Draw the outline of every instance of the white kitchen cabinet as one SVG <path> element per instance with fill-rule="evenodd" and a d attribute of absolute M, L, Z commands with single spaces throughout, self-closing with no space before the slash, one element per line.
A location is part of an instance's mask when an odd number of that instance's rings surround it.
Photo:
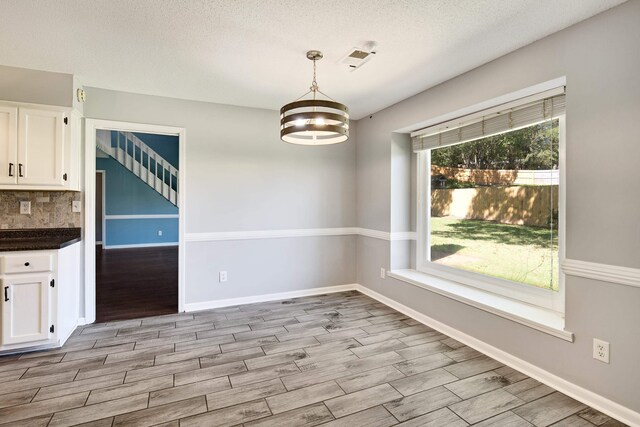
<path fill-rule="evenodd" d="M 2 280 L 4 302 L 2 312 L 2 344 L 6 345 L 48 340 L 51 333 L 49 306 L 50 306 L 50 290 L 51 276 L 47 274 L 33 275 L 19 275 Z"/>
<path fill-rule="evenodd" d="M 65 130 L 65 123 L 68 119 L 63 111 L 54 111 L 20 108 L 18 122 L 18 183 L 27 185 L 63 186 L 68 177 L 64 170 L 65 146 L 64 142 Z"/>
<path fill-rule="evenodd" d="M 18 109 L 15 107 L 9 107 L 0 105 L 0 185 L 5 184 L 17 184 L 17 175 L 16 171 L 17 165 L 17 129 Z"/>
<path fill-rule="evenodd" d="M 66 108 L 1 103 L 0 108 L 0 190 L 80 190 L 80 182 L 81 120 L 78 114 Z"/>
<path fill-rule="evenodd" d="M 81 244 L 77 243 L 58 250 L 49 250 L 6 252 L 0 252 L 0 285 L 2 289 L 1 320 L 0 353 L 57 347 L 62 346 L 77 326 L 79 319 L 80 253 Z"/>

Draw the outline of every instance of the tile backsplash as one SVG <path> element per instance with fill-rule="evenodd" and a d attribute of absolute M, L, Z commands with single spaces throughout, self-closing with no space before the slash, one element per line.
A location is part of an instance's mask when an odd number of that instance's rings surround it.
<path fill-rule="evenodd" d="M 31 191 L 8 191 L 0 190 L 0 229 L 7 229 L 82 227 L 82 213 L 72 213 L 72 201 L 81 200 L 82 192 L 53 192 Z M 21 201 L 31 201 L 31 214 L 20 214 L 19 206 Z"/>

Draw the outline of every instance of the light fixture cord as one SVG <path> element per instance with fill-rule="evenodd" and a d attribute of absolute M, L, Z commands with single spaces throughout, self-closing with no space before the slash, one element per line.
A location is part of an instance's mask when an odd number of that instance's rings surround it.
<path fill-rule="evenodd" d="M 310 89 L 313 93 L 313 98 L 315 101 L 316 97 L 316 93 L 319 89 L 316 79 L 316 63 L 317 59 L 313 58 L 313 77 L 312 84 L 310 88 Z"/>
<path fill-rule="evenodd" d="M 297 101 L 303 98 L 309 94 L 309 93 L 313 93 L 313 98 L 315 101 L 317 93 L 319 93 L 327 98 L 332 101 L 337 102 L 332 98 L 323 92 L 319 90 L 319 87 L 316 80 L 316 74 L 317 76 L 316 67 L 316 63 L 317 59 L 313 59 L 313 76 L 312 83 L 310 87 L 308 92 L 304 94 L 297 99 L 295 100 Z"/>

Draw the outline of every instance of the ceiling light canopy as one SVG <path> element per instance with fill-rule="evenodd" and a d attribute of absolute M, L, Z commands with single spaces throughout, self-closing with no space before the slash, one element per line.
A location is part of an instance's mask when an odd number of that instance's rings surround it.
<path fill-rule="evenodd" d="M 282 140 L 288 143 L 304 145 L 324 145 L 340 143 L 346 141 L 349 136 L 349 122 L 348 107 L 332 99 L 319 90 L 316 80 L 316 61 L 320 60 L 323 56 L 321 52 L 316 50 L 307 51 L 306 57 L 313 61 L 313 78 L 310 90 L 295 101 L 287 104 L 280 109 L 280 135 Z M 327 99 L 318 99 L 318 94 L 323 96 Z M 303 99 L 311 94 L 311 99 Z"/>

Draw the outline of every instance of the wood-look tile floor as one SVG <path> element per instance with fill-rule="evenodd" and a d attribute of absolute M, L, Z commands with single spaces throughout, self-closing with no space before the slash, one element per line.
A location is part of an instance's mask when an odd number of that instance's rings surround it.
<path fill-rule="evenodd" d="M 472 424 L 479 426 L 613 426 L 622 424 L 359 293 L 349 292 L 310 297 L 92 325 L 78 329 L 62 349 L 0 358 L 0 424 L 29 427 L 82 425 L 101 426 L 316 426 L 464 426 Z"/>

